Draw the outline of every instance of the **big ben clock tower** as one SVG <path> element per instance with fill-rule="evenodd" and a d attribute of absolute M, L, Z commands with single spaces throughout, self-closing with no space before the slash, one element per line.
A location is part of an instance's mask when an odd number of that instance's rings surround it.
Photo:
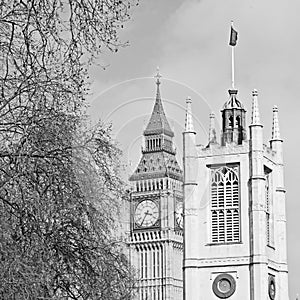
<path fill-rule="evenodd" d="M 182 216 L 182 203 L 183 197 L 182 192 L 183 176 L 182 171 L 176 159 L 173 143 L 174 134 L 165 115 L 159 89 L 161 76 L 158 71 L 156 78 L 157 92 L 153 110 L 148 124 L 143 133 L 144 137 L 144 144 L 142 148 L 142 156 L 136 169 L 129 179 L 132 185 L 130 208 L 130 258 L 138 273 L 138 291 L 137 300 L 182 300 L 182 270 L 183 248 L 182 227 L 183 223 Z"/>

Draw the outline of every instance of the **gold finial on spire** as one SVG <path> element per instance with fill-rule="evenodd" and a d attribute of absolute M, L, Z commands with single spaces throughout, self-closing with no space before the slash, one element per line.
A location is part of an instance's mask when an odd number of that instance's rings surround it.
<path fill-rule="evenodd" d="M 154 77 L 156 78 L 156 84 L 159 85 L 160 83 L 160 78 L 162 77 L 160 73 L 159 66 L 157 66 L 156 71 L 157 69 L 157 73 Z"/>

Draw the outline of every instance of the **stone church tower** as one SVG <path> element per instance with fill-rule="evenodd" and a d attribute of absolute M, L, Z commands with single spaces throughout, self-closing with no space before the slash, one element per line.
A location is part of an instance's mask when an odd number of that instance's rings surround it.
<path fill-rule="evenodd" d="M 286 235 L 285 192 L 283 174 L 283 142 L 280 136 L 277 107 L 273 107 L 273 127 L 269 147 L 263 143 L 263 126 L 260 120 L 258 104 L 258 92 L 254 90 L 252 96 L 251 124 L 249 126 L 249 140 L 246 135 L 246 111 L 243 105 L 238 99 L 238 91 L 232 88 L 229 92 L 229 98 L 222 108 L 221 137 L 217 139 L 214 124 L 214 114 L 210 115 L 209 139 L 205 146 L 197 146 L 195 142 L 196 133 L 193 127 L 191 108 L 191 100 L 187 99 L 187 106 L 185 130 L 183 134 L 184 142 L 184 264 L 184 300 L 215 300 L 219 299 L 246 300 L 288 300 L 288 281 Z"/>
<path fill-rule="evenodd" d="M 144 139 L 141 159 L 134 173 L 130 178 L 132 188 L 130 206 L 130 240 L 129 244 L 131 261 L 138 272 L 138 300 L 181 300 L 183 296 L 182 265 L 183 255 L 183 234 L 182 230 L 183 222 L 182 204 L 183 198 L 183 173 L 176 159 L 176 154 L 173 142 L 174 134 L 169 124 L 164 111 L 160 94 L 160 77 L 159 72 L 156 77 L 157 92 L 154 107 L 148 124 L 143 133 Z"/>

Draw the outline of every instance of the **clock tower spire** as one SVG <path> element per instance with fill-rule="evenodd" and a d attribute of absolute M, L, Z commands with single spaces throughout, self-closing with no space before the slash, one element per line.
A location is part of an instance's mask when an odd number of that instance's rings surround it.
<path fill-rule="evenodd" d="M 183 173 L 177 161 L 173 141 L 174 133 L 170 126 L 165 113 L 160 93 L 161 77 L 158 69 L 155 77 L 156 81 L 156 96 L 153 109 L 148 123 L 143 133 L 144 139 L 141 158 L 136 169 L 129 179 L 132 185 L 130 209 L 130 237 L 129 244 L 131 251 L 131 261 L 138 271 L 138 299 L 144 299 L 163 300 L 167 299 L 182 300 L 182 294 L 182 235 L 182 227 L 183 223 L 182 216 L 182 191 Z"/>

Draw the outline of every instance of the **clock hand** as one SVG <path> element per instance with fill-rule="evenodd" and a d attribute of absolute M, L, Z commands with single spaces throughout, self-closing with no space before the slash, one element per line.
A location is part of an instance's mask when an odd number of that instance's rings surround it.
<path fill-rule="evenodd" d="M 142 226 L 144 222 L 147 215 L 149 215 L 149 211 L 147 210 L 145 213 L 144 217 L 141 223 L 141 227 Z"/>

